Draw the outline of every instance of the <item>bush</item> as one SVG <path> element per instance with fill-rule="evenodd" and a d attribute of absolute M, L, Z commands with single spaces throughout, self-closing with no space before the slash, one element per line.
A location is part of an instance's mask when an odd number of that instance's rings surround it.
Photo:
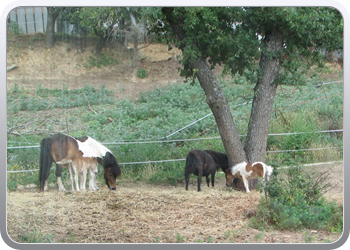
<path fill-rule="evenodd" d="M 113 53 L 112 55 L 108 55 L 105 53 L 100 53 L 102 54 L 95 56 L 97 57 L 89 56 L 88 62 L 84 64 L 84 67 L 89 68 L 97 67 L 98 68 L 115 65 L 119 63 L 118 60 L 113 57 Z"/>
<path fill-rule="evenodd" d="M 323 195 L 334 187 L 325 182 L 329 176 L 328 172 L 315 172 L 309 173 L 303 170 L 299 167 L 292 167 L 287 173 L 287 179 L 282 178 L 277 168 L 275 170 L 271 179 L 264 188 L 265 197 L 260 200 L 256 217 L 252 219 L 252 226 L 259 228 L 269 226 L 273 226 L 280 230 L 288 229 L 289 230 L 295 230 L 301 228 L 326 229 L 330 229 L 334 231 L 342 231 L 342 207 L 338 206 L 334 203 L 327 202 Z"/>
<path fill-rule="evenodd" d="M 141 70 L 140 68 L 137 72 L 137 76 L 142 79 L 147 77 L 148 75 L 147 70 L 143 68 Z"/>

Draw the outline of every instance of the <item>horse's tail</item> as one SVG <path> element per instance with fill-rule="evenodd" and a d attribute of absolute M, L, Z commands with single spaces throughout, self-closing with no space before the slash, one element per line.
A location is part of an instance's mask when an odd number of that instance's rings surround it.
<path fill-rule="evenodd" d="M 265 166 L 265 178 L 268 180 L 271 175 L 273 171 L 273 167 L 266 165 Z"/>
<path fill-rule="evenodd" d="M 43 138 L 40 144 L 41 147 L 40 152 L 40 160 L 39 179 L 39 185 L 40 191 L 44 191 L 44 185 L 48 178 L 50 173 L 50 169 L 53 161 L 51 154 L 51 139 L 49 138 Z"/>
<path fill-rule="evenodd" d="M 197 160 L 196 156 L 193 152 L 189 152 L 186 158 L 185 170 L 185 174 L 187 173 L 191 174 L 195 169 L 194 168 L 197 162 Z"/>

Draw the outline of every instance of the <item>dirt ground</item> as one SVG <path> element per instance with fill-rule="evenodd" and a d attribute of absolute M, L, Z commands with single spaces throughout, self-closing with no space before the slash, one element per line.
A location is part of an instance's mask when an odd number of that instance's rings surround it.
<path fill-rule="evenodd" d="M 137 98 L 140 91 L 150 90 L 156 87 L 166 86 L 170 82 L 183 82 L 183 80 L 179 75 L 178 67 L 180 67 L 179 60 L 180 51 L 175 48 L 169 51 L 167 45 L 159 44 L 139 45 L 140 49 L 138 52 L 138 62 L 136 68 L 131 68 L 131 52 L 123 46 L 117 43 L 108 45 L 103 51 L 106 55 L 110 55 L 118 60 L 118 64 L 114 66 L 88 68 L 83 65 L 87 64 L 90 55 L 96 57 L 94 53 L 94 47 L 90 46 L 83 49 L 70 43 L 61 42 L 59 45 L 49 49 L 43 49 L 43 43 L 37 43 L 26 48 L 14 45 L 8 47 L 7 58 L 7 68 L 16 65 L 17 67 L 7 73 L 7 85 L 8 89 L 12 89 L 15 83 L 21 87 L 28 90 L 35 90 L 39 84 L 44 88 L 61 88 L 65 85 L 70 89 L 82 88 L 85 85 L 93 86 L 98 90 L 103 83 L 109 89 L 113 90 L 117 99 Z M 148 77 L 141 79 L 137 77 L 137 70 L 145 68 L 148 73 Z"/>
<path fill-rule="evenodd" d="M 342 233 L 332 233 L 322 230 L 280 231 L 272 230 L 260 231 L 249 227 L 250 218 L 256 211 L 261 194 L 255 190 L 248 194 L 231 189 L 224 186 L 225 181 L 223 176 L 216 179 L 216 186 L 208 188 L 203 183 L 201 192 L 196 192 L 196 182 L 193 178 L 188 192 L 184 189 L 184 185 L 172 186 L 137 183 L 124 180 L 120 181 L 116 191 L 109 191 L 104 183 L 99 183 L 100 191 L 72 192 L 58 192 L 57 187 L 51 187 L 48 192 L 40 193 L 34 188 L 7 193 L 7 222 L 8 234 L 13 241 L 22 242 L 31 236 L 45 239 L 50 238 L 52 242 L 69 243 L 214 243 L 328 243 L 338 240 Z M 319 170 L 331 170 L 332 183 L 338 185 L 325 196 L 341 205 L 343 200 L 342 164 L 332 165 L 317 166 Z"/>
<path fill-rule="evenodd" d="M 8 234 L 14 242 L 25 242 L 31 237 L 50 239 L 53 242 L 80 243 L 180 243 L 184 242 L 237 243 L 300 243 L 304 242 L 327 243 L 336 241 L 342 234 L 304 229 L 298 232 L 269 230 L 263 232 L 249 227 L 250 219 L 246 216 L 255 212 L 261 195 L 256 191 L 247 194 L 224 187 L 224 179 L 218 179 L 215 188 L 208 188 L 203 185 L 202 192 L 196 192 L 196 183 L 193 181 L 189 191 L 185 191 L 184 184 L 172 187 L 129 182 L 124 180 L 120 181 L 116 192 L 109 191 L 104 183 L 99 183 L 100 190 L 95 192 L 58 192 L 55 185 L 49 192 L 39 193 L 35 187 L 7 193 L 7 222 Z M 137 99 L 140 91 L 153 89 L 175 81 L 182 82 L 177 69 L 181 66 L 178 62 L 179 50 L 168 51 L 166 45 L 152 44 L 139 52 L 138 68 L 132 70 L 129 51 L 118 44 L 106 48 L 105 54 L 115 54 L 120 62 L 117 66 L 87 69 L 82 63 L 93 54 L 93 46 L 80 47 L 63 42 L 49 50 L 43 49 L 43 43 L 38 43 L 17 45 L 18 39 L 9 42 L 7 62 L 8 68 L 16 64 L 16 68 L 8 72 L 7 79 L 8 90 L 14 87 L 14 83 L 32 93 L 40 85 L 45 88 L 59 88 L 66 84 L 70 88 L 80 88 L 87 84 L 98 88 L 104 83 L 108 89 L 112 89 L 118 99 L 129 98 Z M 343 176 L 342 165 L 326 165 L 326 167 L 332 169 L 334 177 L 333 181 L 338 183 L 337 187 L 329 192 L 328 198 L 342 204 L 343 200 Z M 149 73 L 148 78 L 140 79 L 136 76 L 136 70 L 144 67 Z"/>

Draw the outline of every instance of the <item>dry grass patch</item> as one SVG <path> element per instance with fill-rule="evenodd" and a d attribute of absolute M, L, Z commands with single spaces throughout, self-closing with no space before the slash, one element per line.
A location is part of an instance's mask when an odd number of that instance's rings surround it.
<path fill-rule="evenodd" d="M 261 196 L 256 190 L 248 194 L 223 187 L 223 183 L 218 183 L 214 189 L 203 186 L 202 192 L 197 192 L 193 183 L 188 192 L 182 187 L 160 186 L 122 181 L 115 192 L 110 191 L 104 186 L 99 191 L 75 192 L 62 193 L 51 187 L 50 192 L 40 193 L 34 189 L 23 191 L 9 192 L 7 198 L 7 221 L 8 235 L 16 242 L 28 242 L 29 236 L 45 243 L 49 238 L 51 242 L 70 243 L 176 243 L 184 242 L 191 243 L 201 242 L 218 243 L 275 242 L 305 242 L 305 232 L 280 232 L 272 230 L 268 232 L 263 232 L 249 228 L 249 219 L 246 214 L 254 215 Z M 313 232 L 313 242 L 331 242 L 337 240 L 341 234 L 333 234 L 325 232 Z"/>

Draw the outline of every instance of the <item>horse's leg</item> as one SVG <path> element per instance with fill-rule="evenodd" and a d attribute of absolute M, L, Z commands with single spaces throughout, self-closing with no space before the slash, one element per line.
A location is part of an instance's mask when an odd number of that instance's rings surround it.
<path fill-rule="evenodd" d="M 44 191 L 47 191 L 48 181 L 47 179 L 44 183 L 43 188 Z"/>
<path fill-rule="evenodd" d="M 206 177 L 206 182 L 208 187 L 210 187 L 210 183 L 209 176 L 208 174 Z"/>
<path fill-rule="evenodd" d="M 79 169 L 76 165 L 72 163 L 72 168 L 74 176 L 74 178 L 76 189 L 79 193 L 80 192 L 79 183 Z"/>
<path fill-rule="evenodd" d="M 211 179 L 212 187 L 214 187 L 215 173 L 215 172 L 211 174 Z"/>
<path fill-rule="evenodd" d="M 66 191 L 65 187 L 63 185 L 61 178 L 62 169 L 62 165 L 58 163 L 56 163 L 56 177 L 59 191 Z M 47 180 L 45 183 L 47 189 Z M 44 189 L 45 191 L 45 186 Z"/>
<path fill-rule="evenodd" d="M 190 173 L 185 172 L 185 177 L 186 185 L 185 189 L 188 190 L 189 181 Z"/>
<path fill-rule="evenodd" d="M 198 192 L 201 191 L 201 186 L 200 188 L 203 172 L 203 170 L 202 169 L 198 169 L 198 185 L 197 190 Z"/>
<path fill-rule="evenodd" d="M 99 190 L 99 189 L 96 184 L 96 177 L 94 172 L 89 167 L 89 189 L 94 191 L 95 190 Z"/>
<path fill-rule="evenodd" d="M 242 178 L 244 185 L 246 189 L 246 192 L 249 193 L 250 192 L 249 188 L 249 184 L 248 181 L 245 176 L 242 176 Z"/>
<path fill-rule="evenodd" d="M 73 168 L 73 163 L 71 163 L 73 162 L 69 163 L 69 167 L 68 168 L 70 177 L 71 185 L 71 190 L 74 191 L 74 182 L 73 171 L 74 173 Z"/>
<path fill-rule="evenodd" d="M 87 169 L 85 166 L 81 172 L 80 170 L 80 189 L 84 191 L 85 191 L 86 181 Z"/>

